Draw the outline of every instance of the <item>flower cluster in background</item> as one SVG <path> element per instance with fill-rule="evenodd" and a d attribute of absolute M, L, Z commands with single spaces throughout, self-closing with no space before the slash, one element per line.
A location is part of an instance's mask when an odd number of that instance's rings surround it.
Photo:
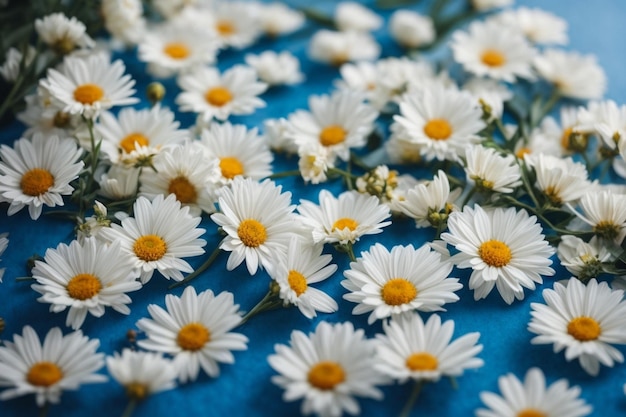
<path fill-rule="evenodd" d="M 445 0 L 435 0 L 426 12 L 400 7 L 397 0 L 380 0 L 371 8 L 356 2 L 339 2 L 330 16 L 315 9 L 252 1 L 101 0 L 96 17 L 70 9 L 22 11 L 29 34 L 5 46 L 0 75 L 8 92 L 0 105 L 0 117 L 15 117 L 25 126 L 18 139 L 0 146 L 0 202 L 8 217 L 27 209 L 30 222 L 51 215 L 65 221 L 71 239 L 49 242 L 47 251 L 31 260 L 28 278 L 0 268 L 0 279 L 26 281 L 52 314 L 66 323 L 39 335 L 27 322 L 0 346 L 0 401 L 31 394 L 42 411 L 63 400 L 62 392 L 111 379 L 122 385 L 130 401 L 125 416 L 152 394 L 216 378 L 255 345 L 242 327 L 261 312 L 281 308 L 319 322 L 309 332 L 297 327 L 273 340 L 275 350 L 265 358 L 285 402 L 299 401 L 301 413 L 335 417 L 362 412 L 361 401 L 381 400 L 388 385 L 414 384 L 399 414 L 405 417 L 419 407 L 419 392 L 444 378 L 453 381 L 488 364 L 479 331 L 460 332 L 445 310 L 461 303 L 468 308 L 495 297 L 503 309 L 529 304 L 527 327 L 533 346 L 546 344 L 593 378 L 625 362 L 619 345 L 626 345 L 626 243 L 626 106 L 603 98 L 608 80 L 594 57 L 567 50 L 567 22 L 544 10 L 510 6 L 512 1 L 460 1 L 455 9 Z M 562 378 L 549 384 L 542 370 L 534 367 L 522 379 L 507 373 L 496 382 L 503 396 L 485 391 L 479 396 L 485 407 L 470 411 L 481 417 L 585 416 L 593 411 L 577 387 Z M 281 89 L 296 89 L 316 79 L 290 50 L 249 51 L 258 43 L 307 35 L 307 60 L 333 72 L 334 83 L 308 97 L 307 104 L 250 126 L 245 118 L 272 106 Z M 100 340 L 90 336 L 90 324 L 132 314 L 135 324 L 127 347 L 99 353 Z M 227 251 L 223 275 L 245 275 L 232 291 L 200 290 L 196 283 L 217 272 L 216 259 Z M 238 288 L 248 280 L 264 280 L 268 290 L 250 310 L 240 309 Z M 409 228 L 421 245 L 389 243 L 393 227 Z M 375 35 L 384 30 L 403 54 L 389 57 Z M 180 296 L 151 291 L 157 280 L 169 280 L 170 289 L 185 286 Z M 133 309 L 133 300 L 140 292 L 149 294 L 148 312 Z M 339 323 L 333 318 L 343 302 L 355 319 Z M 228 69 L 217 65 L 225 55 L 240 57 Z M 15 237 L 0 233 L 0 256 Z M 543 286 L 541 302 L 528 302 L 527 295 Z M 137 80 L 151 80 L 144 97 Z"/>

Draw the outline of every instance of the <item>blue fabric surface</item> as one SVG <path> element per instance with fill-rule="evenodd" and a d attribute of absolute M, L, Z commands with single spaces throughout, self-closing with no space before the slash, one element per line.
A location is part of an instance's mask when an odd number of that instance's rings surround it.
<path fill-rule="evenodd" d="M 470 415 L 482 405 L 478 394 L 482 391 L 498 392 L 497 377 L 510 372 L 522 377 L 531 366 L 538 366 L 544 371 L 549 383 L 563 377 L 582 388 L 582 397 L 594 407 L 594 416 L 625 415 L 626 403 L 622 387 L 626 380 L 626 364 L 602 369 L 598 377 L 588 376 L 576 362 L 567 363 L 563 354 L 553 354 L 551 345 L 531 346 L 532 334 L 527 331 L 531 302 L 542 302 L 541 289 L 552 287 L 553 280 L 570 277 L 564 269 L 558 269 L 557 276 L 548 279 L 522 301 L 507 306 L 496 293 L 476 303 L 467 287 L 459 291 L 460 302 L 446 305 L 442 318 L 456 320 L 455 337 L 478 330 L 484 349 L 480 355 L 486 366 L 459 377 L 457 390 L 446 380 L 424 387 L 412 416 L 451 416 Z M 289 416 L 299 414 L 300 402 L 284 403 L 282 397 L 283 391 L 269 381 L 273 372 L 266 359 L 277 343 L 287 343 L 292 330 L 313 331 L 319 321 L 341 322 L 349 320 L 372 336 L 381 330 L 380 323 L 366 324 L 367 315 L 351 316 L 353 304 L 343 300 L 342 271 L 348 268 L 347 256 L 327 249 L 339 266 L 338 273 L 318 286 L 339 302 L 338 314 L 321 314 L 316 320 L 308 320 L 295 309 L 285 309 L 264 313 L 238 329 L 250 339 L 248 351 L 235 352 L 236 364 L 221 366 L 221 376 L 213 380 L 202 373 L 197 381 L 151 397 L 135 410 L 135 417 L 184 415 L 223 416 Z M 7 268 L 0 290 L 0 316 L 7 320 L 2 339 L 10 339 L 27 324 L 33 326 L 42 337 L 51 327 L 60 326 L 66 334 L 70 329 L 64 326 L 65 314 L 48 313 L 49 305 L 36 302 L 38 295 L 27 282 L 16 282 L 14 278 L 29 275 L 24 262 L 33 254 L 43 255 L 46 249 L 73 238 L 72 223 L 43 215 L 38 221 L 31 220 L 26 209 L 11 217 L 6 216 L 7 204 L 0 204 L 0 232 L 9 232 L 10 242 L 0 265 Z M 569 22 L 570 49 L 596 54 L 609 79 L 607 98 L 626 103 L 626 79 L 623 75 L 626 62 L 623 43 L 626 38 L 626 9 L 619 0 L 606 0 L 594 2 L 551 0 L 519 0 L 516 4 L 543 8 L 563 17 Z M 337 69 L 311 62 L 305 57 L 311 30 L 304 30 L 293 36 L 274 40 L 264 39 L 249 51 L 290 50 L 300 58 L 306 82 L 298 86 L 273 88 L 262 96 L 268 105 L 251 116 L 230 118 L 234 122 L 259 127 L 265 118 L 284 117 L 296 109 L 307 108 L 308 95 L 328 93 L 338 75 Z M 181 295 L 183 288 L 168 291 L 169 282 L 157 274 L 142 290 L 131 294 L 131 315 L 125 316 L 108 309 L 102 318 L 87 317 L 82 329 L 88 336 L 101 339 L 100 351 L 110 354 L 127 346 L 126 333 L 141 317 L 148 317 L 147 306 L 152 303 L 163 306 L 166 293 Z M 210 269 L 192 283 L 198 292 L 211 288 L 214 292 L 231 291 L 242 310 L 249 310 L 266 292 L 270 278 L 264 272 L 250 277 L 243 265 L 231 272 L 225 270 L 227 254 L 223 252 Z M 79 391 L 63 393 L 62 403 L 51 407 L 49 416 L 120 416 L 127 402 L 122 388 L 112 380 L 107 383 L 84 386 Z M 365 237 L 354 247 L 357 254 L 377 242 L 388 246 L 412 244 L 418 246 L 434 237 L 433 231 L 414 228 L 412 220 L 399 219 L 379 235 Z M 384 386 L 384 401 L 359 400 L 363 416 L 398 415 L 411 390 L 411 384 Z M 306 185 L 297 177 L 277 181 L 293 193 L 293 203 L 302 198 L 317 201 L 318 191 L 324 187 L 337 194 L 343 190 L 340 180 L 318 186 Z M 37 411 L 32 395 L 0 403 L 0 416 L 35 415 Z M 137 83 L 138 96 L 142 96 L 149 79 L 142 64 L 131 51 L 121 55 Z M 223 69 L 242 62 L 244 52 L 226 51 L 219 55 L 219 67 Z M 0 128 L 0 143 L 12 144 L 24 128 L 15 124 Z M 202 224 L 207 230 L 207 253 L 220 242 L 214 224 L 206 217 Z M 401 53 L 382 29 L 376 34 L 383 46 L 383 57 Z M 274 164 L 274 172 L 297 168 L 297 160 L 278 157 Z M 166 80 L 167 104 L 171 106 L 178 90 L 173 80 Z M 332 11 L 334 2 L 321 0 L 314 5 L 322 10 Z M 188 113 L 177 117 L 185 127 L 194 122 L 194 116 Z M 467 274 L 455 270 L 455 274 L 466 286 Z M 193 266 L 201 265 L 203 258 L 188 258 Z M 145 100 L 138 107 L 147 106 Z"/>

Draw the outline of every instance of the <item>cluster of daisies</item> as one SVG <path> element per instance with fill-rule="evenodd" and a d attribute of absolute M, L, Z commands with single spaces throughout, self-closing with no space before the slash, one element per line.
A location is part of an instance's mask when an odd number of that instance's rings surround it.
<path fill-rule="evenodd" d="M 389 14 L 388 34 L 408 53 L 404 56 L 380 58 L 381 48 L 373 34 L 386 24 L 380 15 L 356 2 L 339 2 L 329 28 L 318 30 L 309 41 L 308 59 L 339 67 L 332 92 L 310 96 L 308 106 L 252 127 L 231 122 L 229 117 L 250 115 L 266 104 L 261 95 L 274 86 L 304 83 L 299 60 L 289 51 L 245 55 L 244 62 L 220 72 L 216 65 L 224 49 L 245 50 L 262 37 L 276 37 L 303 30 L 306 14 L 279 3 L 153 0 L 151 4 L 160 19 L 149 19 L 139 0 L 103 0 L 101 13 L 109 38 L 95 42 L 79 20 L 57 12 L 33 22 L 40 41 L 63 59 L 41 79 L 17 118 L 27 126 L 22 138 L 0 148 L 0 198 L 9 216 L 27 207 L 32 220 L 67 203 L 74 213 L 76 239 L 47 250 L 32 268 L 32 288 L 53 313 L 64 313 L 69 335 L 56 326 L 41 339 L 29 325 L 0 348 L 0 400 L 33 393 L 39 406 L 59 402 L 62 391 L 107 380 L 99 371 L 104 365 L 133 401 L 196 380 L 201 372 L 218 378 L 221 364 L 235 363 L 234 351 L 247 350 L 248 338 L 235 329 L 261 310 L 292 305 L 307 318 L 338 311 L 338 302 L 315 285 L 342 273 L 343 299 L 354 304 L 353 315 L 368 314 L 368 325 L 380 324 L 381 331 L 370 339 L 350 322 L 332 324 L 323 320 L 310 334 L 294 329 L 287 344 L 278 344 L 268 359 L 286 401 L 302 400 L 302 413 L 334 417 L 361 412 L 355 397 L 382 398 L 381 385 L 414 381 L 417 387 L 484 366 L 477 331 L 453 338 L 455 323 L 440 316 L 446 304 L 459 301 L 458 291 L 466 284 L 477 301 L 497 293 L 507 305 L 519 301 L 554 274 L 554 255 L 572 276 L 543 290 L 544 303 L 533 303 L 528 330 L 535 335 L 531 344 L 550 344 L 592 376 L 625 360 L 617 345 L 626 344 L 626 282 L 620 261 L 626 232 L 626 187 L 607 183 L 608 177 L 626 177 L 626 106 L 603 99 L 606 77 L 594 58 L 558 48 L 568 43 L 566 21 L 539 9 L 500 9 L 512 1 L 474 0 L 455 18 L 491 13 L 446 37 L 441 9 L 426 15 L 402 9 Z M 511 374 L 499 378 L 500 395 L 484 392 L 479 417 L 586 416 L 592 409 L 564 378 L 548 386 L 542 370 L 532 367 L 522 382 Z M 168 295 L 135 324 L 143 336 L 134 348 L 106 357 L 81 329 L 88 315 L 101 318 L 109 308 L 129 315 L 132 292 L 141 290 L 155 275 L 187 286 L 181 296 Z M 268 275 L 270 290 L 254 309 L 244 315 L 231 292 L 196 291 L 190 281 L 207 269 L 220 251 L 228 252 L 227 271 L 245 267 L 249 275 Z M 134 80 L 122 61 L 112 58 L 118 48 L 132 48 L 153 79 L 175 78 L 177 111 L 194 113 L 196 124 L 182 128 L 175 112 L 161 104 L 164 86 L 154 82 L 148 89 L 149 108 L 138 108 Z M 422 246 L 373 244 L 356 256 L 353 247 L 363 236 L 381 234 L 399 217 L 410 218 L 431 240 Z M 302 183 L 320 187 L 316 202 L 302 199 L 296 204 L 276 179 L 272 164 L 278 153 L 297 156 L 289 160 Z M 17 83 L 24 65 L 36 58 L 34 50 L 9 49 L 0 73 L 7 83 Z M 206 254 L 204 221 L 222 235 L 217 249 L 195 270 L 186 259 Z M 441 39 L 454 64 L 443 67 L 422 53 Z M 338 272 L 331 249 L 350 257 L 349 269 Z M 346 184 L 337 196 L 322 187 L 331 182 Z M 7 235 L 1 234 L 0 255 L 8 245 Z"/>

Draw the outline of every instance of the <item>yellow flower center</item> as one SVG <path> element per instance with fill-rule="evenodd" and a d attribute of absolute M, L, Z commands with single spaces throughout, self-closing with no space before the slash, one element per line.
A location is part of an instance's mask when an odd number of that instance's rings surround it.
<path fill-rule="evenodd" d="M 244 174 L 244 169 L 243 165 L 237 158 L 233 157 L 225 157 L 220 159 L 220 164 L 219 162 L 220 169 L 222 174 L 225 178 L 232 179 L 236 176 Z"/>
<path fill-rule="evenodd" d="M 344 51 L 339 51 L 335 53 L 330 57 L 330 63 L 333 65 L 338 67 L 349 61 L 350 59 L 348 52 Z"/>
<path fill-rule="evenodd" d="M 215 27 L 219 34 L 224 36 L 228 36 L 233 34 L 236 33 L 236 28 L 231 21 L 221 20 L 219 21 L 218 21 Z"/>
<path fill-rule="evenodd" d="M 100 292 L 102 288 L 102 285 L 98 277 L 87 273 L 79 274 L 70 279 L 66 287 L 69 296 L 78 300 L 84 300 L 92 298 Z"/>
<path fill-rule="evenodd" d="M 599 222 L 593 227 L 593 231 L 599 236 L 610 240 L 614 239 L 620 234 L 621 226 L 614 223 L 611 221 L 605 220 Z"/>
<path fill-rule="evenodd" d="M 423 129 L 424 133 L 432 140 L 445 140 L 449 138 L 453 132 L 452 127 L 449 122 L 443 119 L 430 119 L 425 125 Z"/>
<path fill-rule="evenodd" d="M 560 205 L 563 203 L 562 199 L 560 195 L 560 191 L 557 187 L 553 186 L 548 186 L 543 192 L 546 197 L 555 205 Z"/>
<path fill-rule="evenodd" d="M 44 169 L 35 168 L 26 172 L 22 177 L 20 184 L 23 194 L 31 196 L 38 196 L 48 191 L 54 184 L 54 178 L 50 172 Z"/>
<path fill-rule="evenodd" d="M 512 258 L 512 254 L 510 249 L 504 242 L 494 239 L 482 243 L 478 250 L 478 254 L 484 262 L 490 266 L 498 267 L 502 267 L 508 264 Z"/>
<path fill-rule="evenodd" d="M 570 148 L 570 142 L 571 142 L 570 138 L 573 132 L 573 128 L 571 127 L 567 127 L 569 128 L 564 129 L 562 133 L 561 140 L 561 147 L 565 150 L 569 150 Z"/>
<path fill-rule="evenodd" d="M 414 284 L 403 278 L 395 278 L 388 281 L 381 289 L 381 296 L 384 302 L 388 305 L 396 306 L 408 303 L 414 300 L 418 292 Z"/>
<path fill-rule="evenodd" d="M 142 383 L 136 382 L 131 382 L 125 386 L 126 393 L 129 398 L 140 401 L 146 398 L 149 394 L 149 390 L 148 386 Z"/>
<path fill-rule="evenodd" d="M 424 352 L 411 354 L 406 360 L 406 365 L 410 370 L 415 371 L 432 371 L 437 370 L 438 366 L 438 359 L 430 353 Z"/>
<path fill-rule="evenodd" d="M 159 260 L 164 256 L 167 250 L 166 242 L 160 237 L 155 235 L 145 235 L 138 238 L 134 243 L 133 250 L 137 257 L 142 260 L 147 262 Z"/>
<path fill-rule="evenodd" d="M 178 42 L 173 42 L 165 45 L 164 50 L 163 48 L 164 53 L 173 59 L 179 60 L 182 59 L 187 58 L 190 54 L 189 48 L 185 44 Z"/>
<path fill-rule="evenodd" d="M 536 409 L 530 408 L 527 408 L 523 409 L 517 413 L 516 417 L 547 417 L 547 414 Z"/>
<path fill-rule="evenodd" d="M 291 288 L 296 294 L 298 297 L 306 291 L 308 286 L 306 279 L 303 274 L 299 272 L 294 270 L 290 270 L 288 276 L 288 282 Z"/>
<path fill-rule="evenodd" d="M 322 390 L 331 390 L 337 385 L 345 381 L 345 372 L 340 364 L 332 361 L 321 361 L 310 368 L 308 375 L 308 381 L 312 386 Z"/>
<path fill-rule="evenodd" d="M 92 104 L 97 101 L 101 99 L 104 95 L 104 90 L 97 85 L 88 83 L 78 86 L 74 91 L 74 99 L 79 102 L 83 104 Z"/>
<path fill-rule="evenodd" d="M 195 322 L 187 324 L 180 329 L 177 336 L 177 343 L 183 350 L 196 351 L 202 349 L 211 338 L 209 330 L 202 324 Z"/>
<path fill-rule="evenodd" d="M 354 219 L 348 218 L 341 218 L 334 222 L 334 223 L 332 227 L 332 231 L 337 230 L 343 230 L 347 227 L 350 231 L 354 231 L 358 226 L 358 224 Z"/>
<path fill-rule="evenodd" d="M 600 336 L 601 332 L 601 328 L 598 322 L 594 319 L 590 317 L 581 316 L 573 319 L 569 322 L 567 327 L 567 331 L 571 336 L 580 341 L 587 341 L 596 340 Z"/>
<path fill-rule="evenodd" d="M 63 373 L 59 366 L 51 362 L 41 361 L 32 365 L 26 376 L 28 383 L 35 386 L 48 387 L 53 385 L 62 379 Z"/>
<path fill-rule="evenodd" d="M 125 137 L 120 141 L 119 145 L 126 153 L 130 153 L 136 149 L 136 145 L 139 145 L 139 147 L 143 147 L 148 146 L 150 142 L 148 138 L 142 134 L 136 132 L 130 134 Z"/>
<path fill-rule="evenodd" d="M 231 101 L 232 101 L 233 97 L 231 93 L 227 88 L 218 86 L 219 87 L 214 87 L 208 90 L 205 94 L 205 100 L 210 104 L 214 106 L 219 107 L 223 106 Z"/>
<path fill-rule="evenodd" d="M 531 154 L 531 149 L 527 147 L 523 147 L 519 149 L 515 154 L 517 158 L 522 159 L 526 156 L 525 155 Z"/>
<path fill-rule="evenodd" d="M 196 188 L 187 178 L 183 176 L 179 176 L 171 180 L 168 187 L 168 193 L 176 195 L 177 200 L 183 204 L 194 204 L 197 200 L 197 193 Z"/>
<path fill-rule="evenodd" d="M 267 232 L 265 227 L 259 221 L 252 219 L 246 219 L 241 222 L 238 228 L 237 232 L 240 239 L 244 245 L 255 248 L 261 245 L 266 241 L 267 237 Z"/>
<path fill-rule="evenodd" d="M 488 49 L 483 52 L 481 57 L 481 61 L 486 65 L 490 67 L 500 67 L 506 63 L 506 58 L 504 54 L 497 50 L 493 49 Z"/>
<path fill-rule="evenodd" d="M 331 146 L 336 145 L 343 142 L 346 138 L 346 132 L 341 126 L 337 125 L 331 125 L 322 129 L 319 136 L 320 143 L 324 146 Z"/>

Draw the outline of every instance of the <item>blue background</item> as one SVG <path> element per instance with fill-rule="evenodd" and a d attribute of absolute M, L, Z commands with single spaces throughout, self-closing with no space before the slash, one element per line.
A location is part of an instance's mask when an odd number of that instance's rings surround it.
<path fill-rule="evenodd" d="M 597 377 L 588 376 L 576 362 L 567 363 L 562 354 L 553 354 L 550 345 L 536 346 L 529 344 L 532 336 L 526 329 L 530 316 L 530 302 L 542 302 L 541 288 L 551 288 L 553 280 L 569 277 L 565 270 L 558 268 L 558 274 L 521 300 L 508 307 L 495 292 L 485 300 L 474 302 L 471 292 L 465 288 L 459 292 L 460 301 L 446 306 L 448 310 L 441 318 L 456 321 L 455 337 L 474 331 L 480 331 L 485 366 L 459 378 L 456 391 L 447 380 L 425 386 L 413 412 L 414 416 L 449 416 L 470 415 L 481 406 L 479 391 L 497 391 L 497 377 L 511 371 L 521 378 L 532 365 L 542 368 L 550 382 L 563 377 L 582 388 L 582 397 L 593 406 L 595 416 L 623 415 L 626 411 L 626 401 L 622 388 L 626 380 L 626 365 L 602 369 Z M 339 322 L 350 320 L 372 336 L 381 330 L 380 323 L 367 325 L 365 316 L 351 316 L 353 305 L 341 298 L 345 291 L 339 283 L 348 263 L 345 255 L 331 252 L 339 268 L 338 273 L 317 287 L 333 295 L 339 304 L 339 312 L 309 321 L 295 309 L 283 309 L 259 315 L 237 330 L 250 338 L 248 351 L 235 353 L 236 364 L 221 366 L 222 375 L 214 380 L 202 374 L 197 381 L 154 396 L 138 406 L 134 413 L 136 417 L 177 415 L 286 416 L 299 414 L 300 402 L 283 403 L 281 390 L 270 382 L 273 371 L 265 361 L 276 343 L 287 343 L 292 330 L 312 331 L 320 320 Z M 7 268 L 0 290 L 0 316 L 6 320 L 6 328 L 1 337 L 8 340 L 25 325 L 32 325 L 42 336 L 50 327 L 59 326 L 69 333 L 64 324 L 66 313 L 52 314 L 48 312 L 49 305 L 36 302 L 38 295 L 27 282 L 16 282 L 14 278 L 27 275 L 25 260 L 35 253 L 43 255 L 46 249 L 72 240 L 72 224 L 44 215 L 37 221 L 32 221 L 25 210 L 11 217 L 6 216 L 7 204 L 0 204 L 0 232 L 10 232 L 10 242 L 0 265 Z M 562 17 L 569 22 L 570 49 L 595 54 L 607 73 L 610 85 L 606 96 L 621 104 L 626 102 L 625 52 L 626 10 L 622 2 L 614 0 L 595 1 L 525 0 L 515 4 L 544 8 Z M 264 39 L 245 52 L 259 52 L 266 49 L 290 50 L 299 57 L 307 79 L 301 86 L 273 88 L 262 96 L 269 105 L 248 117 L 234 117 L 231 121 L 259 127 L 265 118 L 284 117 L 296 109 L 307 108 L 308 95 L 328 93 L 338 75 L 337 69 L 310 62 L 306 57 L 306 50 L 314 25 L 309 24 L 306 29 L 286 38 Z M 123 316 L 109 309 L 101 320 L 88 315 L 82 329 L 87 335 L 101 339 L 100 351 L 110 354 L 127 346 L 125 335 L 141 317 L 148 317 L 147 304 L 163 305 L 166 293 L 181 295 L 183 288 L 168 291 L 169 282 L 157 275 L 143 289 L 132 294 L 131 315 Z M 113 381 L 108 383 L 84 386 L 79 391 L 63 393 L 61 405 L 51 406 L 49 416 L 120 416 L 127 402 L 122 388 Z M 265 272 L 250 277 L 243 265 L 230 273 L 225 270 L 227 254 L 222 253 L 215 264 L 192 284 L 197 290 L 232 291 L 242 310 L 248 310 L 265 294 L 269 280 Z M 365 237 L 356 246 L 357 254 L 378 241 L 387 246 L 413 244 L 418 246 L 434 237 L 432 232 L 414 228 L 410 220 L 396 220 L 380 235 Z M 409 384 L 384 387 L 384 401 L 360 400 L 363 416 L 398 415 L 411 389 Z M 37 412 L 32 395 L 0 403 L 0 416 L 33 415 Z M 320 187 L 305 184 L 298 178 L 287 178 L 279 182 L 293 193 L 295 204 L 301 197 L 316 201 Z M 127 70 L 138 82 L 137 95 L 141 97 L 150 80 L 133 52 L 120 55 L 127 62 Z M 11 145 L 24 128 L 16 124 L 0 128 L 0 142 Z M 221 69 L 243 62 L 243 52 L 225 51 L 218 56 Z M 382 29 L 375 34 L 383 46 L 383 56 L 400 55 L 400 51 Z M 219 241 L 212 221 L 204 219 L 208 253 Z M 278 159 L 274 165 L 274 172 L 297 168 L 297 159 Z M 178 90 L 173 80 L 166 80 L 167 102 L 171 107 Z M 314 7 L 331 12 L 335 1 L 316 1 Z M 178 114 L 184 127 L 195 121 L 191 114 Z M 342 191 L 341 182 L 324 184 L 336 194 Z M 191 265 L 198 266 L 203 259 L 190 258 Z M 429 2 L 421 2 L 417 9 L 423 11 Z M 467 274 L 454 271 L 466 283 Z M 138 107 L 147 106 L 144 100 Z"/>

